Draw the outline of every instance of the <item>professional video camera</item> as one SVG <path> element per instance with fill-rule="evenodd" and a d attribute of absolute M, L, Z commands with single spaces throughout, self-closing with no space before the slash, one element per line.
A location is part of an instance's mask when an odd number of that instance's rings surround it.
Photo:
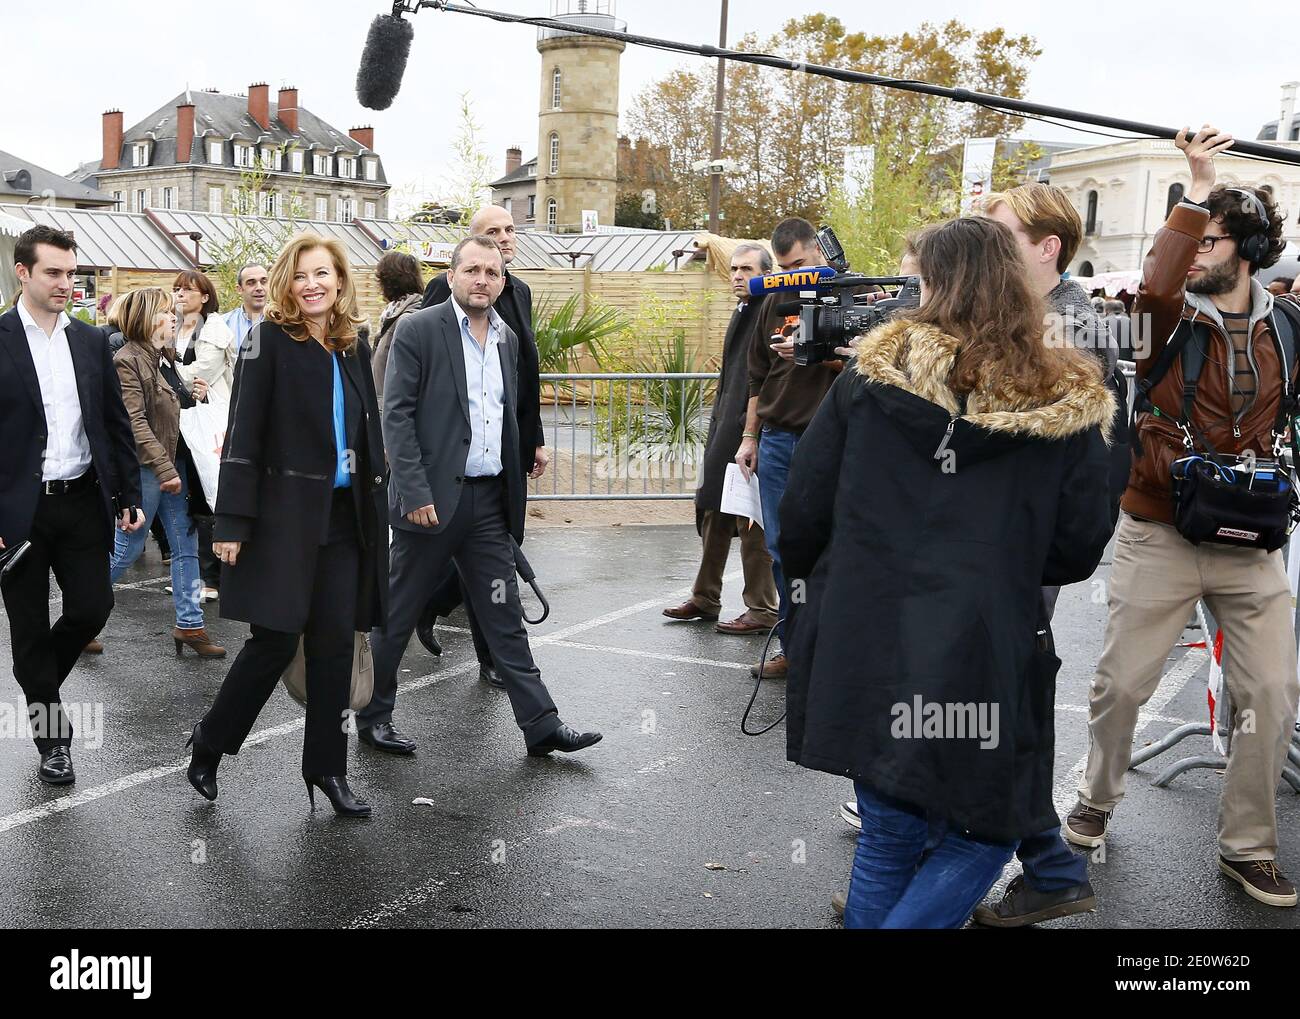
<path fill-rule="evenodd" d="M 797 290 L 799 300 L 777 306 L 778 312 L 787 315 L 787 325 L 799 325 L 793 357 L 797 365 L 806 366 L 840 358 L 835 348 L 845 346 L 856 336 L 865 334 L 903 309 L 918 307 L 920 300 L 920 282 L 917 276 L 873 277 L 852 273 L 843 249 L 831 228 L 823 226 L 817 233 L 818 247 L 827 264 L 819 267 L 767 274 L 752 279 L 749 285 L 751 294 L 757 296 L 785 290 Z M 884 286 L 897 288 L 891 293 L 883 290 Z"/>

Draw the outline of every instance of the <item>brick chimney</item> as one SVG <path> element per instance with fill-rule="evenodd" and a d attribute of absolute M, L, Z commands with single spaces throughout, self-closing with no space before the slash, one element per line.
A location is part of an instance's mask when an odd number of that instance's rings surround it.
<path fill-rule="evenodd" d="M 298 115 L 299 111 L 298 90 L 294 87 L 279 88 L 278 95 L 277 116 L 282 125 L 290 132 L 296 135 L 298 131 Z"/>
<path fill-rule="evenodd" d="M 374 146 L 374 130 L 372 126 L 352 127 L 349 132 L 349 137 L 363 146 L 368 149 L 373 150 Z"/>
<path fill-rule="evenodd" d="M 510 147 L 506 149 L 505 162 L 505 175 L 508 175 L 519 169 L 522 163 L 522 150 L 518 147 Z"/>
<path fill-rule="evenodd" d="M 191 157 L 195 125 L 195 104 L 190 100 L 177 105 L 176 163 L 181 164 L 189 162 Z"/>
<path fill-rule="evenodd" d="M 119 168 L 123 142 L 123 113 L 119 110 L 114 109 L 104 112 L 102 120 L 102 152 L 101 169 L 109 170 Z"/>
<path fill-rule="evenodd" d="M 253 83 L 248 90 L 248 112 L 251 117 L 264 131 L 270 129 L 269 106 L 269 86 L 265 83 Z"/>
<path fill-rule="evenodd" d="M 1292 140 L 1291 130 L 1296 108 L 1296 100 L 1297 88 L 1300 83 L 1293 81 L 1283 84 L 1282 90 L 1281 112 L 1276 140 L 1281 141 Z"/>

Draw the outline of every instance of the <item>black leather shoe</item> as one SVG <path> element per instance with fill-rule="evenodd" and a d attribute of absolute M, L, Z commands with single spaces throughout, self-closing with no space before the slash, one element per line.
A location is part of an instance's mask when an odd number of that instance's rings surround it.
<path fill-rule="evenodd" d="M 562 722 L 551 735 L 527 749 L 529 756 L 542 757 L 554 751 L 569 753 L 584 749 L 597 743 L 603 738 L 600 732 L 578 732 Z"/>
<path fill-rule="evenodd" d="M 492 686 L 500 689 L 504 689 L 505 685 L 502 679 L 495 669 L 490 665 L 486 665 L 480 664 L 479 676 L 480 680 L 485 682 Z"/>
<path fill-rule="evenodd" d="M 37 776 L 44 782 L 53 785 L 67 785 L 75 782 L 75 776 L 69 747 L 65 745 L 57 745 L 40 754 L 40 763 Z"/>
<path fill-rule="evenodd" d="M 1047 920 L 1094 910 L 1097 906 L 1093 887 L 1087 882 L 1054 892 L 1037 892 L 1026 884 L 1021 874 L 1010 882 L 1002 899 L 990 907 L 982 904 L 975 909 L 972 918 L 978 925 L 1002 928 L 1021 927 Z"/>
<path fill-rule="evenodd" d="M 428 652 L 435 656 L 441 656 L 443 652 L 442 646 L 433 632 L 437 619 L 436 613 L 426 609 L 417 623 L 416 632 L 418 639 Z"/>
<path fill-rule="evenodd" d="M 390 721 L 358 729 L 358 739 L 377 750 L 396 755 L 409 755 L 415 752 L 416 744 L 410 739 L 397 732 Z"/>
<path fill-rule="evenodd" d="M 214 801 L 218 794 L 216 779 L 217 770 L 222 758 L 222 753 L 209 747 L 204 741 L 200 723 L 196 723 L 190 738 L 185 745 L 193 747 L 192 758 L 186 774 L 191 785 L 207 800 Z"/>
<path fill-rule="evenodd" d="M 373 812 L 369 804 L 356 798 L 350 789 L 345 776 L 309 776 L 304 774 L 303 778 L 307 788 L 312 811 L 314 812 L 314 789 L 319 788 L 329 799 L 337 815 L 344 816 L 367 817 Z"/>

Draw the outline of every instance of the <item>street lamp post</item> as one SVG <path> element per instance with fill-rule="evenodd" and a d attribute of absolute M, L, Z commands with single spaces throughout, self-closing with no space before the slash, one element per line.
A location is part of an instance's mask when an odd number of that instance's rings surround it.
<path fill-rule="evenodd" d="M 722 175 L 715 166 L 722 156 L 722 137 L 725 91 L 725 60 L 718 60 L 711 159 L 715 165 L 710 172 L 709 211 L 709 230 L 716 235 L 720 230 L 720 192 Z M 721 20 L 719 42 L 719 48 L 726 48 L 728 9 L 728 0 L 721 0 Z"/>

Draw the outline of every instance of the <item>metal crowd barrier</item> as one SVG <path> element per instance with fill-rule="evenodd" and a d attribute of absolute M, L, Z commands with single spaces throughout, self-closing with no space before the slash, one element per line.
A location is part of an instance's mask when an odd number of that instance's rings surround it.
<path fill-rule="evenodd" d="M 545 475 L 529 482 L 529 500 L 693 500 L 698 481 L 718 373 L 541 373 L 542 424 L 551 460 Z"/>
<path fill-rule="evenodd" d="M 598 501 L 694 499 L 718 373 L 545 373 L 541 375 L 542 423 L 552 461 L 543 477 L 529 482 L 529 499 Z M 1132 362 L 1120 362 L 1129 387 L 1129 406 L 1134 396 L 1134 370 Z"/>

